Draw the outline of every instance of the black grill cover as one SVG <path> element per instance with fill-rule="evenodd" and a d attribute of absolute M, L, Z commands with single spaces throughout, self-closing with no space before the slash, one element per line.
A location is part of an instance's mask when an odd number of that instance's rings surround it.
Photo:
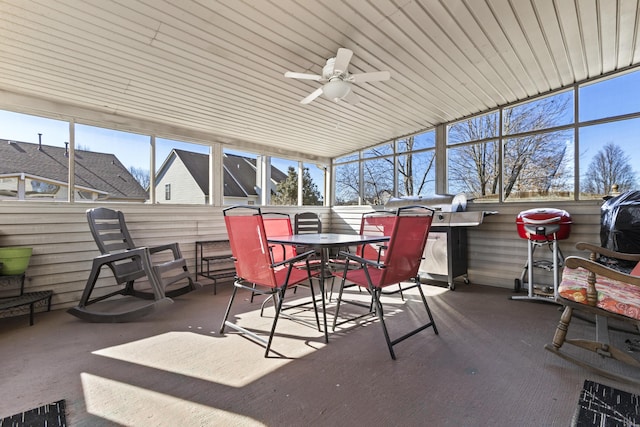
<path fill-rule="evenodd" d="M 629 191 L 608 200 L 601 207 L 601 228 L 600 235 L 602 247 L 619 252 L 632 253 L 640 253 L 640 191 Z"/>

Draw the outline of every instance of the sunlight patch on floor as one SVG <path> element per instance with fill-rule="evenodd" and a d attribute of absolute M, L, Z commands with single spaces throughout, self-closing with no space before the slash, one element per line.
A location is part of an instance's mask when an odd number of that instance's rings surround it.
<path fill-rule="evenodd" d="M 242 387 L 276 370 L 293 360 L 299 359 L 324 346 L 323 335 L 317 329 L 282 318 L 278 323 L 271 350 L 284 356 L 280 358 L 274 353 L 272 358 L 264 358 L 264 347 L 229 330 L 223 336 L 216 332 L 206 332 L 174 331 L 94 351 L 93 354 L 191 377 L 235 387 Z M 248 327 L 262 335 L 268 334 L 272 320 L 271 313 L 267 310 L 264 317 L 260 317 L 256 311 L 231 315 L 230 320 Z M 219 345 L 219 340 L 232 340 L 234 345 Z"/>
<path fill-rule="evenodd" d="M 120 382 L 86 373 L 81 373 L 81 379 L 87 412 L 91 414 L 124 426 L 152 426 L 209 425 L 258 426 L 265 425 L 245 416 L 145 389 Z"/>

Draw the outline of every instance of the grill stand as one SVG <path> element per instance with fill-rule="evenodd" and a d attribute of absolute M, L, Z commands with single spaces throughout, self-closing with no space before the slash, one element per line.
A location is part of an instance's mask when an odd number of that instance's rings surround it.
<path fill-rule="evenodd" d="M 556 302 L 558 296 L 559 276 L 560 273 L 559 268 L 563 266 L 564 262 L 564 257 L 559 247 L 558 243 L 557 234 L 553 232 L 551 240 L 540 241 L 540 240 L 527 239 L 528 245 L 528 258 L 519 279 L 515 279 L 515 291 L 518 292 L 524 282 L 525 276 L 527 274 L 528 294 L 525 296 L 512 296 L 511 300 L 527 300 L 551 302 Z M 553 271 L 553 295 L 541 295 L 536 293 L 533 278 L 533 268 L 541 268 L 549 271 Z M 551 262 L 547 260 L 535 260 L 533 256 L 536 248 L 542 246 L 551 247 L 553 260 Z"/>
<path fill-rule="evenodd" d="M 449 290 L 455 290 L 455 284 L 454 280 L 462 275 L 465 285 L 470 283 L 467 274 L 467 233 L 465 227 L 444 227 L 432 226 L 429 232 L 422 262 L 419 269 L 419 277 L 422 283 L 427 283 L 431 280 L 445 282 L 447 282 Z M 446 250 L 439 250 L 438 244 L 444 246 Z"/>

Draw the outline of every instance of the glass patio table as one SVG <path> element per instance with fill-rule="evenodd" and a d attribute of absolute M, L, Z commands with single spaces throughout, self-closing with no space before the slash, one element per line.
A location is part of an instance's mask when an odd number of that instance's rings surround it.
<path fill-rule="evenodd" d="M 287 245 L 304 246 L 314 249 L 321 254 L 321 262 L 324 269 L 327 270 L 329 259 L 329 249 L 342 248 L 350 246 L 357 246 L 367 244 L 386 242 L 389 240 L 389 236 L 371 236 L 356 234 L 324 233 L 311 233 L 307 234 L 299 234 L 267 237 L 267 241 L 271 243 Z M 322 308 L 325 342 L 328 343 L 328 334 L 325 295 L 325 276 L 324 271 L 320 276 L 320 288 L 322 296 Z"/>

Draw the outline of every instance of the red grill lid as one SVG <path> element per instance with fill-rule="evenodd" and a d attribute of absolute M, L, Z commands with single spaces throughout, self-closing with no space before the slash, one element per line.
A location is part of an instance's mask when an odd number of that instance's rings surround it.
<path fill-rule="evenodd" d="M 516 222 L 519 235 L 521 238 L 533 240 L 549 240 L 553 238 L 554 232 L 557 240 L 568 239 L 572 222 L 570 214 L 563 210 L 551 208 L 537 208 L 520 212 L 517 217 Z"/>

